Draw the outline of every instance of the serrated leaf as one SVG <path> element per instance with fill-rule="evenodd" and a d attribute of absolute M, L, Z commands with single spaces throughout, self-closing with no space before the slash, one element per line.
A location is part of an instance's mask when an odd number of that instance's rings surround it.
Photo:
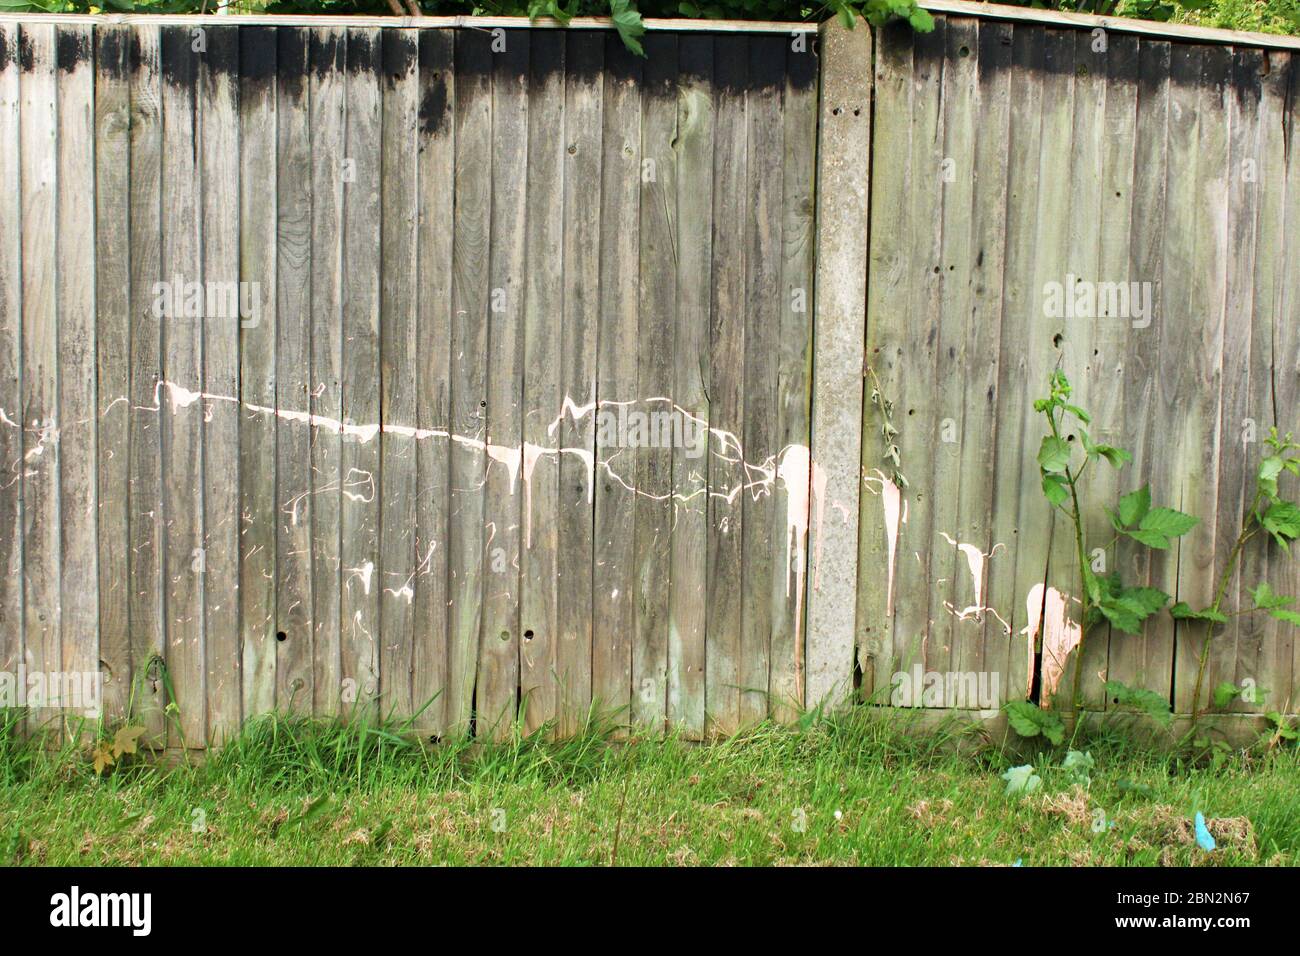
<path fill-rule="evenodd" d="M 1063 742 L 1065 730 L 1064 725 L 1059 716 L 1053 712 L 1044 710 L 1031 701 L 1012 701 L 1003 706 L 1012 727 L 1020 736 L 1030 738 L 1041 734 L 1052 743 L 1058 745 Z"/>
<path fill-rule="evenodd" d="M 1118 597 L 1125 602 L 1130 602 L 1145 611 L 1145 617 L 1153 614 L 1162 609 L 1170 601 L 1170 595 L 1156 588 L 1148 587 L 1133 587 L 1123 589 Z"/>
<path fill-rule="evenodd" d="M 1206 608 L 1198 611 L 1193 609 L 1185 602 L 1179 602 L 1170 609 L 1171 617 L 1182 620 L 1195 620 L 1211 622 L 1221 624 L 1227 623 L 1228 619 L 1226 615 L 1212 608 Z"/>
<path fill-rule="evenodd" d="M 1300 509 L 1290 502 L 1279 500 L 1274 502 L 1265 513 L 1261 523 L 1275 538 L 1284 538 L 1288 540 L 1295 540 L 1300 534 Z"/>
<path fill-rule="evenodd" d="M 94 751 L 93 756 L 93 763 L 95 774 L 101 776 L 107 768 L 115 763 L 115 759 L 106 742 L 101 742 Z"/>
<path fill-rule="evenodd" d="M 1126 633 L 1133 635 L 1141 635 L 1142 618 L 1136 609 L 1117 600 L 1108 598 L 1102 601 L 1098 606 L 1102 614 L 1116 627 Z"/>
<path fill-rule="evenodd" d="M 1225 708 L 1237 698 L 1241 692 L 1240 688 L 1236 684 L 1229 682 L 1223 682 L 1215 687 L 1213 694 L 1214 705 L 1217 709 L 1221 709 Z"/>
<path fill-rule="evenodd" d="M 1033 765 L 1024 765 L 1017 767 L 1012 767 L 1001 775 L 1001 779 L 1007 781 L 1005 795 L 1024 794 L 1032 793 L 1040 788 L 1042 783 L 1041 778 L 1034 773 Z"/>
<path fill-rule="evenodd" d="M 1060 474 L 1064 473 L 1069 464 L 1071 452 L 1068 442 L 1058 437 L 1049 435 L 1043 438 L 1037 458 L 1038 464 L 1044 472 Z"/>
<path fill-rule="evenodd" d="M 1135 530 L 1125 532 L 1128 536 L 1153 549 L 1165 550 L 1169 548 L 1170 542 L 1166 536 L 1158 532 L 1153 531 Z"/>
<path fill-rule="evenodd" d="M 1132 460 L 1132 455 L 1127 451 L 1117 447 L 1106 445 L 1099 445 L 1094 449 L 1097 453 L 1106 459 L 1111 466 L 1118 469 L 1124 464 Z"/>
<path fill-rule="evenodd" d="M 1260 481 L 1274 481 L 1281 473 L 1287 462 L 1280 456 L 1270 456 L 1262 459 L 1258 475 Z"/>
<path fill-rule="evenodd" d="M 1120 498 L 1118 516 L 1125 528 L 1134 526 L 1146 516 L 1150 509 L 1151 497 L 1149 486 L 1148 485 Z"/>
<path fill-rule="evenodd" d="M 137 739 L 144 733 L 146 728 L 142 726 L 125 726 L 116 731 L 112 745 L 113 757 L 118 758 L 125 754 L 137 754 Z"/>
<path fill-rule="evenodd" d="M 932 15 L 927 11 L 918 7 L 911 12 L 908 16 L 908 22 L 916 32 L 923 33 L 928 33 L 934 30 L 935 24 Z"/>
<path fill-rule="evenodd" d="M 1257 609 L 1271 609 L 1285 606 L 1294 602 L 1293 598 L 1275 593 L 1267 582 L 1262 582 L 1254 589 L 1247 588 Z"/>
<path fill-rule="evenodd" d="M 1091 416 L 1081 408 L 1071 404 L 1065 404 L 1064 408 L 1085 424 L 1091 424 Z"/>
<path fill-rule="evenodd" d="M 1278 620 L 1300 627 L 1300 613 L 1293 611 L 1277 608 L 1269 611 L 1270 616 Z"/>
<path fill-rule="evenodd" d="M 1187 533 L 1199 522 L 1198 518 L 1170 508 L 1162 507 L 1150 510 L 1139 522 L 1139 528 L 1144 531 L 1150 531 L 1158 533 L 1170 538 L 1175 538 Z"/>
<path fill-rule="evenodd" d="M 1118 705 L 1134 708 L 1148 715 L 1166 727 L 1172 724 L 1172 712 L 1168 701 L 1162 696 L 1150 690 L 1139 688 L 1131 688 L 1119 681 L 1108 680 L 1105 685 L 1107 695 Z"/>
<path fill-rule="evenodd" d="M 1049 473 L 1042 473 L 1042 488 L 1044 495 L 1051 504 L 1055 506 L 1062 505 L 1069 497 L 1068 485 L 1062 475 Z"/>
<path fill-rule="evenodd" d="M 1095 762 L 1090 753 L 1071 750 L 1066 755 L 1061 766 L 1072 778 L 1076 782 L 1086 786 L 1090 785 L 1090 775 L 1095 766 Z"/>

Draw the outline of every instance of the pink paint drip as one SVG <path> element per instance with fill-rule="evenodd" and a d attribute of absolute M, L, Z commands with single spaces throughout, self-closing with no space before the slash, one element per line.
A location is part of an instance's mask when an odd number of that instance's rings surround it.
<path fill-rule="evenodd" d="M 1032 588 L 1026 600 L 1028 623 L 1021 633 L 1028 635 L 1029 681 L 1028 697 L 1032 690 L 1033 656 L 1035 640 L 1038 636 L 1038 615 L 1041 608 L 1043 626 L 1042 645 L 1042 683 L 1040 691 L 1040 705 L 1045 708 L 1049 706 L 1059 686 L 1070 653 L 1080 644 L 1082 627 L 1070 616 L 1070 604 L 1079 602 L 1053 587 L 1047 587 L 1044 600 L 1044 585 L 1040 582 Z"/>

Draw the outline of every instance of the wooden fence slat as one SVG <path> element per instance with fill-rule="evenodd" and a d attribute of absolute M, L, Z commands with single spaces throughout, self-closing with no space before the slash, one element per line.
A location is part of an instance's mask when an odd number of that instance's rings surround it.
<path fill-rule="evenodd" d="M 672 580 L 666 684 L 666 718 L 670 727 L 676 727 L 690 739 L 702 739 L 705 727 L 705 661 L 708 525 L 708 476 L 713 445 L 708 388 L 711 366 L 705 357 L 710 348 L 711 268 L 714 110 L 711 91 L 714 57 L 712 38 L 685 35 L 679 39 L 676 192 L 676 326 L 674 333 L 673 399 L 682 416 L 689 416 L 698 436 L 695 446 L 674 448 L 672 469 L 673 521 L 671 539 L 671 568 Z"/>
<path fill-rule="evenodd" d="M 1134 199 L 1139 57 L 1138 39 L 1130 36 L 1110 36 L 1102 50 L 1105 81 L 1101 180 L 1098 186 L 1101 209 L 1097 274 L 1099 282 L 1131 283 L 1131 234 Z M 1125 377 L 1130 370 L 1132 326 L 1142 320 L 1126 315 L 1101 315 L 1097 320 L 1096 356 L 1097 384 L 1090 397 L 1092 415 L 1098 426 L 1095 438 L 1135 453 L 1135 461 L 1121 470 L 1090 466 L 1091 506 L 1117 508 L 1119 495 L 1129 492 L 1135 476 L 1136 450 L 1129 444 L 1129 409 L 1124 406 Z M 1103 642 L 1100 629 L 1086 652 L 1085 666 L 1089 679 L 1087 701 L 1093 707 L 1108 707 L 1102 680 L 1093 681 L 1093 674 L 1108 680 L 1117 646 L 1132 637 L 1112 628 Z M 1139 579 L 1120 565 L 1118 549 L 1105 551 L 1105 571 L 1119 570 L 1127 581 L 1136 583 Z M 1091 543 L 1098 548 L 1115 536 L 1105 518 L 1100 523 L 1102 538 Z"/>
<path fill-rule="evenodd" d="M 277 70 L 278 36 L 275 28 L 242 27 L 240 33 L 239 145 L 240 280 L 259 291 L 257 323 L 240 323 L 240 421 L 239 425 L 240 549 L 240 621 L 242 652 L 242 710 L 246 718 L 274 710 L 276 685 L 278 564 L 277 557 L 276 449 L 277 287 L 277 199 L 278 191 Z"/>
<path fill-rule="evenodd" d="M 203 322 L 203 392 L 222 398 L 204 401 L 203 450 L 205 649 L 206 734 L 210 741 L 223 739 L 238 730 L 242 715 L 242 680 L 240 651 L 239 536 L 241 521 L 238 450 L 241 410 L 238 403 L 240 375 L 239 342 L 241 324 L 257 314 L 250 306 L 248 319 L 243 318 L 244 303 L 253 304 L 240 287 L 240 208 L 235 200 L 240 194 L 239 87 L 239 30 L 219 27 L 206 30 L 206 51 L 200 61 L 198 90 L 202 228 L 202 275 L 225 291 L 224 307 L 206 310 Z"/>
<path fill-rule="evenodd" d="M 506 31 L 505 47 L 493 59 L 491 237 L 489 255 L 488 357 L 486 377 L 486 456 L 484 577 L 477 699 L 477 734 L 503 739 L 512 732 L 516 711 L 519 675 L 520 552 L 524 530 L 519 488 L 522 476 L 522 430 L 523 322 L 525 254 L 525 186 L 527 181 L 529 34 L 525 31 Z"/>
<path fill-rule="evenodd" d="M 617 415 L 620 403 L 635 398 L 639 233 L 629 224 L 638 221 L 641 159 L 640 85 L 642 64 L 615 36 L 605 37 L 603 160 L 601 174 L 600 329 L 598 337 L 596 412 Z M 629 469 L 626 450 L 605 444 L 601 430 L 597 428 L 595 454 L 592 689 L 593 705 L 626 723 L 631 704 L 633 552 L 634 527 L 628 502 L 635 496 L 634 472 Z"/>
<path fill-rule="evenodd" d="M 449 424 L 451 372 L 450 336 L 452 302 L 453 242 L 455 157 L 452 123 L 454 104 L 454 33 L 423 30 L 419 35 L 419 87 L 420 91 L 418 169 L 419 209 L 417 282 L 416 423 L 422 434 L 446 430 Z M 448 526 L 450 439 L 438 434 L 417 441 L 416 545 L 417 566 L 412 691 L 416 729 L 439 737 L 444 733 L 448 658 Z"/>
<path fill-rule="evenodd" d="M 785 77 L 785 37 L 750 37 L 749 42 L 749 85 L 746 92 L 746 140 L 749 205 L 744 221 L 746 278 L 744 317 L 744 422 L 741 432 L 745 460 L 745 489 L 740 500 L 743 521 L 743 558 L 739 692 L 740 726 L 750 726 L 764 720 L 769 712 L 775 596 L 773 567 L 779 542 L 776 536 L 778 437 L 777 363 L 783 304 L 781 282 L 784 133 L 781 114 Z"/>
<path fill-rule="evenodd" d="M 523 541 L 520 556 L 519 692 L 523 730 L 530 733 L 557 717 L 557 564 L 560 458 L 546 430 L 561 407 L 560 380 L 561 374 L 560 325 L 564 317 L 564 255 L 555 252 L 563 248 L 565 200 L 565 38 L 560 34 L 536 34 L 532 37 L 528 89 L 528 136 L 525 252 L 527 267 L 523 285 L 522 458 L 521 462 Z M 585 494 L 574 505 L 585 508 Z"/>
<path fill-rule="evenodd" d="M 464 733 L 471 730 L 482 618 L 481 592 L 485 584 L 484 483 L 486 455 L 471 443 L 485 440 L 485 422 L 489 300 L 492 281 L 488 268 L 491 222 L 492 173 L 492 66 L 491 37 L 471 31 L 457 34 L 455 48 L 457 82 L 454 113 L 456 215 L 454 219 L 451 412 L 449 570 L 449 679 L 447 703 L 447 732 Z"/>
<path fill-rule="evenodd" d="M 1042 30 L 1014 28 L 1012 35 L 1012 71 L 1007 158 L 1007 213 L 1002 295 L 1001 356 L 998 373 L 996 442 L 992 486 L 997 491 L 992 518 L 992 541 L 1004 543 L 1007 553 L 987 562 L 986 604 L 1005 621 L 1005 654 L 991 645 L 989 661 L 1002 660 L 1001 696 L 1008 701 L 1029 699 L 1033 690 L 1036 636 L 1041 628 L 1042 598 L 1034 602 L 1035 587 L 1042 586 L 1048 546 L 1044 535 L 1031 531 L 1034 516 L 1043 514 L 1044 503 L 1036 468 L 1026 462 L 1021 450 L 1040 438 L 1040 416 L 1033 411 L 1032 399 L 1041 393 L 1043 360 L 1048 344 L 1039 331 L 1042 307 L 1041 288 L 1035 284 L 1039 190 L 1048 186 L 1038 178 L 1042 128 L 1045 37 Z M 1025 343 L 1037 344 L 1038 358 Z"/>
<path fill-rule="evenodd" d="M 706 623 L 706 734 L 726 736 L 740 727 L 740 707 L 744 496 L 748 494 L 744 434 L 744 362 L 746 253 L 743 230 L 737 224 L 728 230 L 715 230 L 712 251 L 713 298 L 711 305 L 710 425 L 718 447 L 710 451 L 709 484 L 708 616 Z M 748 194 L 746 102 L 749 62 L 749 40 L 744 37 L 715 37 L 714 105 L 715 109 L 714 197 L 713 221 L 741 224 L 753 197 Z"/>
<path fill-rule="evenodd" d="M 559 457 L 556 573 L 557 584 L 554 658 L 557 670 L 560 734 L 572 734 L 584 724 L 592 702 L 593 562 L 595 416 L 597 338 L 600 318 L 601 203 L 592 197 L 590 184 L 601 183 L 604 88 L 603 77 L 605 38 L 597 34 L 571 34 L 567 39 L 564 120 L 563 301 L 563 317 L 559 328 L 560 405 L 547 425 L 545 442 L 561 449 Z"/>
<path fill-rule="evenodd" d="M 57 36 L 58 77 L 57 268 L 59 503 L 60 508 L 62 656 L 53 669 L 80 677 L 100 673 L 97 513 L 98 424 L 95 275 L 95 174 L 94 37 L 90 26 L 61 27 Z M 70 700 L 58 700 L 65 732 L 89 737 L 98 706 L 72 708 Z"/>
<path fill-rule="evenodd" d="M 24 564 L 24 661 L 28 671 L 47 672 L 61 669 L 60 541 L 58 412 L 57 267 L 56 237 L 57 105 L 54 27 L 46 25 L 22 26 L 19 35 L 19 58 L 32 66 L 22 71 L 19 82 L 22 210 L 22 380 Z M 47 708 L 30 708 L 28 713 L 29 729 L 43 728 L 58 715 Z"/>
<path fill-rule="evenodd" d="M 347 709 L 343 702 L 341 638 L 341 550 L 340 523 L 343 498 L 342 435 L 324 422 L 342 422 L 343 349 L 342 294 L 343 273 L 351 265 L 342 258 L 345 179 L 356 175 L 346 153 L 346 31 L 338 28 L 311 31 L 308 56 L 310 67 L 308 94 L 311 152 L 310 292 L 311 296 L 310 355 L 310 409 L 322 424 L 309 427 L 313 489 L 310 515 L 313 621 L 313 711 L 331 716 Z"/>
<path fill-rule="evenodd" d="M 11 239 L 0 246 L 0 409 L 5 410 L 0 426 L 0 619 L 0 670 L 13 674 L 24 661 L 24 588 L 23 535 L 25 523 L 22 511 L 24 459 L 23 354 L 22 341 L 23 311 L 22 239 L 23 209 L 21 189 L 10 188 L 0 193 L 0 233 Z M 23 161 L 20 151 L 20 101 L 19 26 L 11 24 L 0 25 L 0 182 L 17 183 Z M 109 663 L 121 665 L 119 656 Z"/>
<path fill-rule="evenodd" d="M 382 35 L 382 135 L 381 176 L 380 397 L 380 559 L 378 571 L 381 652 L 380 669 L 381 713 L 413 714 L 411 698 L 417 565 L 415 496 L 417 488 L 416 438 L 413 428 L 417 420 L 416 385 L 416 300 L 413 279 L 417 274 L 418 45 L 411 31 L 385 31 Z"/>
<path fill-rule="evenodd" d="M 277 301 L 276 394 L 277 621 L 276 642 L 276 710 L 284 712 L 310 712 L 314 695 L 312 646 L 314 638 L 311 533 L 314 508 L 311 463 L 311 392 L 314 386 L 310 372 L 312 192 L 308 73 L 309 35 L 306 29 L 286 28 L 279 31 L 277 57 L 277 173 L 276 294 Z"/>
<path fill-rule="evenodd" d="M 162 280 L 161 235 L 162 116 L 161 109 L 160 29 L 143 25 L 133 28 L 131 41 L 130 236 L 131 329 L 130 414 L 129 573 L 132 675 L 131 708 L 134 720 L 147 729 L 143 742 L 159 746 L 166 745 L 164 714 L 166 694 L 160 668 L 165 650 L 163 501 L 161 440 L 163 414 L 161 320 L 154 307 L 154 284 Z"/>
<path fill-rule="evenodd" d="M 915 422 L 904 403 L 909 378 L 916 381 L 906 335 L 915 325 L 902 319 L 908 312 L 912 281 L 926 266 L 911 266 L 915 222 L 910 214 L 911 203 L 919 188 L 913 188 L 914 169 L 911 162 L 878 163 L 870 185 L 872 191 L 870 244 L 867 267 L 866 360 L 870 375 L 862 419 L 863 495 L 861 499 L 858 556 L 859 575 L 870 574 L 870 586 L 859 585 L 857 636 L 863 700 L 888 701 L 892 677 L 897 670 L 904 645 L 894 637 L 900 571 L 909 581 L 917 562 L 903 561 L 902 501 L 910 503 L 918 489 L 899 489 L 893 483 L 893 466 L 884 458 L 881 411 L 869 399 L 878 380 L 883 398 L 893 401 L 905 437 Z M 873 78 L 876 102 L 872 147 L 882 156 L 912 156 L 913 68 L 913 30 L 898 23 L 879 31 Z"/>
<path fill-rule="evenodd" d="M 937 262 L 939 287 L 938 311 L 930 318 L 936 329 L 934 439 L 929 449 L 930 477 L 924 492 L 930 499 L 931 534 L 919 544 L 933 550 L 930 586 L 916 603 L 928 607 L 928 638 L 924 655 L 925 669 L 942 673 L 967 669 L 968 649 L 976 649 L 981 629 L 973 616 L 964 620 L 960 609 L 979 604 L 978 597 L 970 598 L 976 579 L 968 546 L 981 554 L 987 551 L 971 510 L 980 507 L 965 497 L 968 490 L 978 496 L 979 479 L 961 470 L 965 460 L 980 457 L 969 447 L 981 439 L 977 422 L 966 422 L 969 380 L 980 373 L 971 367 L 979 359 L 971 352 L 975 335 L 971 281 L 976 268 L 973 229 L 977 123 L 980 104 L 979 71 L 979 21 L 948 17 L 942 81 L 938 88 L 942 114 L 941 162 L 930 181 L 920 186 L 941 194 L 941 237 Z M 955 706 L 961 682 L 945 682 L 945 706 Z"/>
<path fill-rule="evenodd" d="M 633 570 L 632 721 L 656 731 L 664 726 L 667 703 L 667 675 L 672 573 L 671 561 L 672 491 L 672 421 L 676 414 L 673 384 L 674 339 L 677 301 L 675 260 L 677 179 L 676 160 L 678 38 L 668 33 L 646 37 L 641 102 L 642 164 L 640 178 L 639 288 L 635 403 L 627 407 L 628 413 L 648 416 L 648 433 L 633 443 L 635 420 L 629 421 L 628 447 L 623 456 L 633 473 L 637 493 L 631 504 L 634 513 Z M 668 421 L 667 435 L 657 422 Z"/>
<path fill-rule="evenodd" d="M 1138 52 L 1138 89 L 1130 236 L 1129 279 L 1151 288 L 1153 313 L 1149 327 L 1130 330 L 1127 367 L 1123 385 L 1123 444 L 1135 457 L 1122 476 L 1121 489 L 1127 493 L 1151 482 L 1153 498 L 1161 493 L 1155 482 L 1166 450 L 1158 432 L 1159 416 L 1149 409 L 1157 408 L 1162 354 L 1161 338 L 1164 321 L 1162 272 L 1167 212 L 1168 128 L 1170 120 L 1170 44 L 1141 39 Z M 1141 640 L 1120 633 L 1111 641 L 1107 677 L 1136 689 L 1145 689 L 1167 697 L 1170 691 L 1173 661 L 1173 621 L 1165 613 L 1148 620 Z M 1154 552 L 1132 541 L 1119 541 L 1115 553 L 1116 566 L 1132 585 L 1155 586 L 1171 592 L 1171 562 L 1167 552 Z"/>
<path fill-rule="evenodd" d="M 344 182 L 342 261 L 346 264 L 341 291 L 343 333 L 341 401 L 343 427 L 340 470 L 343 482 L 340 521 L 340 651 L 341 701 L 344 711 L 363 719 L 376 716 L 380 688 L 380 579 L 379 575 L 380 483 L 380 323 L 381 151 L 380 30 L 349 27 L 346 40 L 346 130 L 344 153 L 349 173 Z"/>
<path fill-rule="evenodd" d="M 129 432 L 132 413 L 130 398 L 130 234 L 129 230 L 130 166 L 130 29 L 122 26 L 106 26 L 95 30 L 95 248 L 98 454 L 97 467 L 98 482 L 99 656 L 103 667 L 104 720 L 112 726 L 126 720 L 130 697 L 132 670 L 129 613 L 129 498 L 131 482 Z M 4 162 L 5 141 L 0 133 L 0 163 Z M 0 397 L 0 407 L 9 404 Z M 0 443 L 6 437 L 0 428 Z M 0 461 L 9 460 L 0 451 Z"/>

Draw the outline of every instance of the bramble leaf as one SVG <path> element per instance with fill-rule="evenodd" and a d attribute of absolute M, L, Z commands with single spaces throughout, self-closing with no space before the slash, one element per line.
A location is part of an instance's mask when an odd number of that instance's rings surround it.
<path fill-rule="evenodd" d="M 1034 773 L 1033 765 L 1024 765 L 1011 768 L 1001 775 L 1001 779 L 1007 781 L 1005 795 L 1011 795 L 1019 793 L 1032 793 L 1041 787 L 1041 778 Z"/>
<path fill-rule="evenodd" d="M 1151 496 L 1149 485 L 1144 485 L 1143 487 L 1121 498 L 1119 504 L 1119 517 L 1125 527 L 1131 527 L 1143 519 L 1150 510 Z"/>
<path fill-rule="evenodd" d="M 1300 509 L 1288 501 L 1276 500 L 1262 516 L 1261 522 L 1282 548 L 1289 553 L 1289 547 L 1286 542 L 1300 537 Z"/>
<path fill-rule="evenodd" d="M 1267 582 L 1262 582 L 1254 589 L 1247 588 L 1257 609 L 1272 609 L 1286 606 L 1294 602 L 1293 598 L 1275 593 Z"/>
<path fill-rule="evenodd" d="M 1139 522 L 1139 528 L 1144 531 L 1152 531 L 1170 538 L 1175 538 L 1187 533 L 1199 522 L 1198 518 L 1170 508 L 1161 507 L 1150 510 Z"/>
<path fill-rule="evenodd" d="M 1168 538 L 1165 535 L 1158 532 L 1145 530 L 1133 530 L 1125 533 L 1130 537 L 1151 548 L 1162 550 L 1168 549 L 1170 543 Z"/>
<path fill-rule="evenodd" d="M 1007 713 L 1009 722 L 1016 733 L 1023 737 L 1034 737 L 1041 734 L 1052 743 L 1058 745 L 1064 741 L 1065 727 L 1059 716 L 1055 712 L 1044 710 L 1030 701 L 1014 701 L 1006 703 L 1003 709 Z"/>
<path fill-rule="evenodd" d="M 1235 684 L 1231 682 L 1223 682 L 1214 688 L 1213 699 L 1215 708 L 1222 709 L 1226 707 L 1235 700 L 1241 694 L 1241 689 Z"/>
<path fill-rule="evenodd" d="M 1206 608 L 1199 611 L 1194 610 L 1185 602 L 1179 602 L 1170 609 L 1171 617 L 1182 620 L 1197 620 L 1222 624 L 1227 623 L 1228 619 L 1226 615 L 1212 608 Z"/>
<path fill-rule="evenodd" d="M 1069 444 L 1064 440 L 1058 437 L 1049 435 L 1044 437 L 1037 457 L 1038 463 L 1044 472 L 1053 473 L 1064 473 L 1069 464 L 1071 450 Z"/>
<path fill-rule="evenodd" d="M 1107 695 L 1118 705 L 1132 707 L 1148 715 L 1166 727 L 1172 724 L 1172 712 L 1168 701 L 1165 697 L 1147 689 L 1131 688 L 1120 681 L 1108 680 L 1105 685 Z"/>
<path fill-rule="evenodd" d="M 1062 475 L 1050 473 L 1042 473 L 1042 489 L 1045 496 L 1050 503 L 1055 506 L 1062 505 L 1069 497 L 1068 484 Z"/>

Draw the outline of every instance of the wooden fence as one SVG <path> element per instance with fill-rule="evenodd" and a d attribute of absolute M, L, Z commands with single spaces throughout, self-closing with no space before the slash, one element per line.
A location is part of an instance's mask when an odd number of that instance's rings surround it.
<path fill-rule="evenodd" d="M 866 412 L 857 645 L 865 690 L 881 689 L 899 671 L 1001 674 L 1001 700 L 1022 699 L 1037 688 L 1045 701 L 1073 665 L 1078 571 L 1072 524 L 1043 499 L 1035 457 L 1046 425 L 1032 407 L 1058 363 L 1075 386 L 1075 401 L 1093 414 L 1092 437 L 1131 450 L 1135 461 L 1120 472 L 1104 466 L 1088 476 L 1089 536 L 1098 548 L 1115 537 L 1101 508 L 1149 481 L 1155 500 L 1197 515 L 1201 524 L 1166 553 L 1123 543 L 1107 558 L 1129 584 L 1151 584 L 1198 608 L 1208 605 L 1251 498 L 1269 427 L 1300 432 L 1300 129 L 1300 64 L 1294 51 L 1173 42 L 1167 38 L 949 16 L 927 35 L 891 28 L 880 31 L 877 48 L 866 352 L 895 411 L 902 472 L 911 483 L 901 501 L 885 483 L 878 414 Z M 1157 692 L 1188 714 L 1206 625 L 1177 623 L 1165 613 L 1151 620 L 1141 638 L 1097 627 L 1084 644 L 1083 706 L 1104 709 L 1106 678 Z M 1300 659 L 1294 628 L 1259 614 L 1235 618 L 1215 636 L 1205 686 L 1225 681 L 1269 691 L 1235 703 L 1235 710 L 1296 710 Z M 1278 591 L 1300 594 L 1300 562 L 1258 539 L 1228 589 L 1230 615 L 1240 589 L 1269 579 Z M 1057 703 L 1070 707 L 1069 683 Z"/>
<path fill-rule="evenodd" d="M 1133 467 L 1093 487 L 1107 501 L 1149 479 L 1158 498 L 1202 516 L 1200 527 L 1169 555 L 1119 554 L 1124 571 L 1194 602 L 1205 597 L 1269 425 L 1294 429 L 1300 357 L 1295 53 L 1112 31 L 1099 51 L 1094 19 L 1072 26 L 972 17 L 954 0 L 933 34 L 822 27 L 752 24 L 743 32 L 653 23 L 640 60 L 606 29 L 507 29 L 491 20 L 400 24 L 353 18 L 0 18 L 0 632 L 0 672 L 103 672 L 106 718 L 142 720 L 155 744 L 200 746 L 260 712 L 399 714 L 426 736 L 576 726 L 595 708 L 699 738 L 856 693 L 885 695 L 896 671 L 996 672 L 1003 701 L 1053 682 L 1035 648 L 1069 630 L 1070 550 L 1039 495 L 1032 404 L 1059 359 L 1104 434 L 1136 452 Z M 1085 698 L 1100 708 L 1104 675 L 1187 700 L 1200 638 L 1164 619 L 1142 638 L 1092 635 Z M 1292 700 L 1300 643 L 1270 622 L 1241 618 L 1219 639 L 1209 680 L 1257 680 L 1271 709 Z M 1134 283 L 1152 293 L 1150 313 L 1065 320 L 1044 315 L 1043 290 L 1053 283 Z M 889 483 L 866 367 L 894 406 L 906 493 Z M 1241 572 L 1298 592 L 1297 565 L 1261 551 Z M 33 709 L 30 724 L 68 718 L 66 711 Z"/>
<path fill-rule="evenodd" d="M 49 672 L 103 668 L 110 720 L 130 709 L 169 744 L 199 743 L 271 708 L 325 714 L 364 710 L 410 715 L 426 734 L 508 732 L 517 713 L 529 730 L 552 718 L 570 730 L 597 704 L 650 726 L 729 730 L 802 700 L 802 558 L 807 544 L 816 84 L 813 44 L 790 34 L 651 33 L 642 61 L 608 31 L 588 31 L 55 23 L 20 21 L 0 25 L 0 236 L 0 458 L 10 464 L 1 497 L 0 665 Z"/>

